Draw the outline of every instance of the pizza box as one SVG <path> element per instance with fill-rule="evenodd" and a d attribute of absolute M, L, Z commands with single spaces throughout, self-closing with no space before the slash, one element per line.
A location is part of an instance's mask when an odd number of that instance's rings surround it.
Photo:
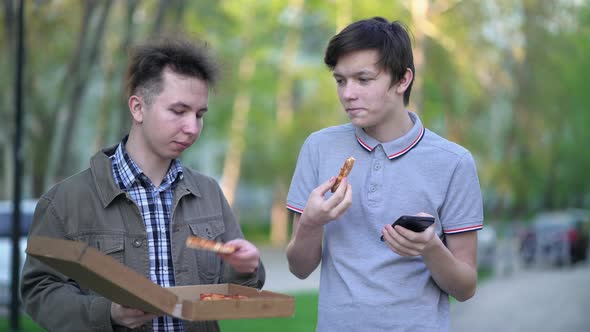
<path fill-rule="evenodd" d="M 163 288 L 149 279 L 85 243 L 39 236 L 31 236 L 28 240 L 26 252 L 57 271 L 75 280 L 82 286 L 86 287 L 116 303 L 156 314 L 164 314 L 190 321 L 277 317 L 294 317 L 294 298 L 287 295 L 234 284 L 221 284 L 180 286 Z M 248 296 L 238 300 L 201 301 L 198 296 L 202 293 L 216 293 Z"/>

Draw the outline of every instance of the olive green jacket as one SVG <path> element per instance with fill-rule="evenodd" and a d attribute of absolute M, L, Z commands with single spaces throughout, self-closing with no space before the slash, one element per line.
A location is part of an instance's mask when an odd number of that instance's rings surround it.
<path fill-rule="evenodd" d="M 113 178 L 109 156 L 114 153 L 116 146 L 97 153 L 90 161 L 90 168 L 57 184 L 39 199 L 29 235 L 40 235 L 84 242 L 149 278 L 149 260 L 145 226 L 139 209 L 128 194 L 119 189 Z M 184 176 L 174 190 L 170 226 L 170 242 L 176 286 L 203 284 L 232 283 L 262 288 L 265 278 L 265 271 L 261 261 L 258 270 L 251 274 L 239 274 L 226 264 L 214 253 L 186 248 L 185 239 L 191 234 L 225 242 L 243 235 L 223 194 L 216 181 L 185 167 L 183 171 Z M 93 292 L 31 257 L 27 257 L 23 269 L 21 287 L 21 295 L 26 312 L 40 325 L 50 331 L 127 331 L 124 327 L 111 325 L 110 311 L 111 301 Z M 218 323 L 214 321 L 200 322 L 185 322 L 185 331 L 219 331 Z M 137 330 L 152 331 L 150 322 Z"/>

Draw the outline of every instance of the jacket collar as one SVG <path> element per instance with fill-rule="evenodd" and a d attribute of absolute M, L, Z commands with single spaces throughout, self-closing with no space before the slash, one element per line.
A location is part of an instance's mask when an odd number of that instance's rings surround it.
<path fill-rule="evenodd" d="M 381 142 L 370 136 L 361 128 L 355 126 L 355 135 L 357 140 L 361 146 L 371 153 L 378 145 L 381 145 L 390 160 L 400 157 L 406 154 L 420 142 L 424 134 L 425 129 L 419 118 L 415 113 L 408 111 L 409 116 L 414 124 L 410 131 L 398 138 L 388 142 Z"/>
<path fill-rule="evenodd" d="M 126 194 L 120 189 L 116 183 L 112 171 L 112 163 L 109 157 L 113 155 L 119 145 L 115 145 L 104 149 L 95 154 L 90 161 L 90 168 L 93 180 L 102 204 L 106 208 L 117 196 Z M 190 174 L 192 173 L 187 171 L 179 182 L 176 189 L 179 193 L 188 192 L 198 197 L 202 197 L 196 181 Z"/>

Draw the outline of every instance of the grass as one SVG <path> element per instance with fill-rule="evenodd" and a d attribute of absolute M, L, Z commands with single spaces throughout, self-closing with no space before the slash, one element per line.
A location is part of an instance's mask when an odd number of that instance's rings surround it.
<path fill-rule="evenodd" d="M 228 320 L 220 321 L 221 331 L 259 332 L 272 331 L 291 332 L 310 331 L 315 331 L 317 317 L 318 293 L 301 293 L 295 295 L 295 316 L 291 318 L 274 318 L 254 319 Z"/>
<path fill-rule="evenodd" d="M 20 318 L 20 332 L 30 332 L 45 331 L 44 329 L 40 327 L 26 315 L 22 314 Z M 6 317 L 6 318 L 2 317 L 1 319 L 0 317 L 0 331 L 11 331 L 10 326 L 10 318 Z"/>
<path fill-rule="evenodd" d="M 245 238 L 249 241 L 257 245 L 267 244 L 270 243 L 270 225 L 266 224 L 245 223 L 240 225 Z"/>

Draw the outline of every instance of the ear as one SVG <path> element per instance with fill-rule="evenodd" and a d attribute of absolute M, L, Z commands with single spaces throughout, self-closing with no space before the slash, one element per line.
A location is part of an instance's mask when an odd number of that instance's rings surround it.
<path fill-rule="evenodd" d="M 397 92 L 401 94 L 405 93 L 405 92 L 410 84 L 413 80 L 413 73 L 411 69 L 407 68 L 406 71 L 402 77 L 398 82 L 397 84 L 396 91 Z"/>
<path fill-rule="evenodd" d="M 142 123 L 143 121 L 143 113 L 145 110 L 145 105 L 141 97 L 140 97 L 136 95 L 133 95 L 129 97 L 128 102 L 128 106 L 134 122 L 137 123 Z"/>

